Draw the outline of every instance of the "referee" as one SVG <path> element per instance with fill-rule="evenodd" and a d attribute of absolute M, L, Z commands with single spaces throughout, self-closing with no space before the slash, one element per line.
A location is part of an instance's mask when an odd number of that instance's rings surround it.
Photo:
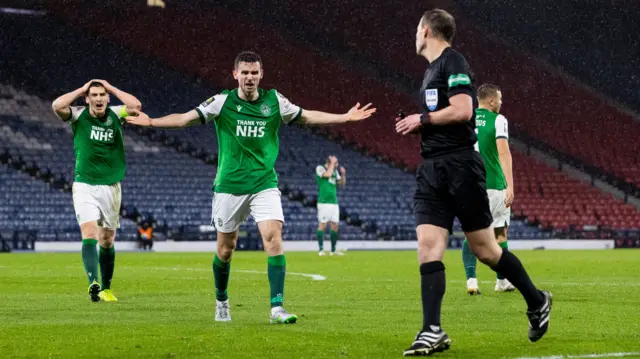
<path fill-rule="evenodd" d="M 456 28 L 454 17 L 442 9 L 434 9 L 424 13 L 417 28 L 416 37 L 416 53 L 428 60 L 429 66 L 425 74 L 420 92 L 420 113 L 396 119 L 396 132 L 402 135 L 421 133 L 421 154 L 424 160 L 417 170 L 417 188 L 414 199 L 414 211 L 416 219 L 421 280 L 421 291 L 423 315 L 423 326 L 410 347 L 404 351 L 404 356 L 420 356 L 447 350 L 451 342 L 448 336 L 441 328 L 441 305 L 445 290 L 445 269 L 442 259 L 453 224 L 454 218 L 458 217 L 472 250 L 481 261 L 506 278 L 520 291 L 527 303 L 528 309 L 527 314 L 530 325 L 528 336 L 531 341 L 536 342 L 546 333 L 549 323 L 552 297 L 550 292 L 537 290 L 517 257 L 497 244 L 491 226 L 492 220 L 485 183 L 485 172 L 480 154 L 473 149 L 477 139 L 475 131 L 475 110 L 478 106 L 473 74 L 464 56 L 451 47 Z"/>

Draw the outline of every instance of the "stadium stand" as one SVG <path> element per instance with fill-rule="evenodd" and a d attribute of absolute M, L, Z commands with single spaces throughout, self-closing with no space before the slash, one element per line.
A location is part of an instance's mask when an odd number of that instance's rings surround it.
<path fill-rule="evenodd" d="M 513 133 L 519 134 L 531 144 L 550 151 L 555 156 L 580 167 L 626 192 L 640 196 L 640 144 L 635 140 L 640 134 L 640 125 L 629 115 L 604 102 L 601 98 L 569 81 L 566 77 L 542 65 L 528 54 L 508 46 L 502 41 L 472 24 L 463 17 L 458 17 L 458 28 L 455 44 L 467 57 L 475 71 L 479 82 L 499 83 L 505 95 L 504 113 L 511 121 Z M 427 64 L 415 55 L 412 35 L 419 16 L 424 9 L 424 2 L 408 1 L 399 7 L 391 0 L 368 3 L 346 3 L 335 0 L 312 4 L 299 0 L 271 0 L 266 7 L 253 7 L 237 1 L 225 2 L 226 6 L 244 6 L 252 17 L 252 21 L 272 21 L 271 26 L 282 29 L 292 37 L 306 30 L 317 32 L 306 40 L 330 50 L 350 53 L 354 61 L 373 62 L 383 77 L 390 67 L 409 78 L 420 78 Z M 345 138 L 359 140 L 360 128 L 334 130 L 342 133 Z M 394 14 L 393 22 L 408 24 L 405 28 L 398 26 L 385 27 L 384 23 L 390 14 Z M 376 148 L 372 151 L 402 152 L 404 148 Z M 601 74 L 609 83 L 613 80 L 606 72 Z M 271 9 L 271 16 L 265 16 L 264 9 Z M 629 66 L 619 59 L 610 61 Z M 415 166 L 416 159 L 412 158 L 408 165 Z M 375 128 L 386 133 L 387 128 Z M 558 42 L 558 48 L 567 49 Z M 406 91 L 415 91 L 415 85 Z M 368 132 L 363 138 L 372 138 Z M 399 159 L 403 163 L 407 163 L 407 159 Z M 469 1 L 476 7 L 482 6 Z M 582 69 L 592 68 L 580 65 Z M 589 70 L 590 74 L 600 73 Z M 568 3 L 560 6 L 573 6 Z M 569 45 L 575 51 L 581 51 Z"/>
<path fill-rule="evenodd" d="M 346 226 L 346 239 L 371 238 L 377 234 L 398 239 L 413 238 L 413 222 L 410 205 L 413 186 L 412 176 L 313 134 L 293 126 L 281 129 L 281 154 L 277 167 L 281 180 L 281 188 L 285 194 L 285 210 L 289 229 L 285 235 L 285 239 L 307 239 L 315 228 L 314 208 L 303 206 L 313 204 L 315 192 L 313 169 L 329 153 L 335 153 L 349 169 L 349 189 L 340 193 L 342 208 L 349 222 L 358 224 L 363 221 L 362 227 Z M 183 131 L 159 132 L 128 129 L 126 133 L 130 173 L 125 183 L 125 202 L 170 228 L 192 226 L 208 222 L 210 187 L 215 167 L 204 164 L 215 160 L 215 137 L 212 129 L 197 127 Z M 269 38 L 270 31 L 255 29 L 263 37 L 262 43 L 279 45 L 270 50 L 265 46 L 263 54 L 267 63 L 267 84 L 277 81 L 290 91 L 292 100 L 304 106 L 326 108 L 343 108 L 352 104 L 349 99 L 344 99 L 337 90 L 347 86 L 366 84 L 365 95 L 373 92 L 389 113 L 381 116 L 363 132 L 353 125 L 342 136 L 345 143 L 367 139 L 379 147 L 367 153 L 372 154 L 390 152 L 403 162 L 416 164 L 420 158 L 406 158 L 407 153 L 416 154 L 416 140 L 390 141 L 387 134 L 395 104 L 410 104 L 407 97 L 376 81 L 354 72 L 324 56 L 311 49 L 294 47 L 276 34 Z M 172 71 L 152 66 L 153 72 L 163 74 L 159 78 L 141 67 L 150 67 L 149 62 L 132 58 L 124 48 L 113 48 L 101 41 L 86 39 L 69 29 L 48 19 L 28 20 L 33 31 L 44 33 L 53 30 L 78 39 L 78 48 L 93 48 L 123 53 L 118 57 L 122 70 L 111 75 L 143 100 L 144 106 L 151 114 L 169 111 L 185 111 L 210 95 L 212 90 L 190 84 Z M 232 38 L 218 47 L 230 49 L 225 51 L 190 53 L 195 45 L 179 37 L 164 39 L 154 33 L 124 37 L 132 29 L 108 27 L 108 23 L 92 29 L 96 32 L 106 28 L 109 33 L 100 35 L 146 52 L 198 77 L 191 80 L 231 85 L 227 67 L 202 67 L 207 63 L 227 63 L 245 44 L 241 38 Z M 523 179 L 522 206 L 514 208 L 517 214 L 531 223 L 542 227 L 555 226 L 561 230 L 601 224 L 613 226 L 613 222 L 600 219 L 601 215 L 587 203 L 575 204 L 575 216 L 568 212 L 561 215 L 537 204 L 541 201 L 565 204 L 580 196 L 577 191 L 551 192 L 541 183 L 547 179 L 535 177 L 537 182 Z M 168 164 L 166 158 L 178 165 L 190 163 L 175 173 L 193 173 L 195 168 L 203 168 L 202 173 L 211 173 L 190 183 L 192 190 L 174 194 L 170 188 L 154 192 L 148 180 L 149 176 L 162 176 Z M 512 238 L 545 238 L 555 233 L 526 225 L 526 221 L 514 221 Z M 73 54 L 56 54 L 55 41 L 48 45 L 46 37 L 38 51 L 45 53 L 54 52 L 53 63 L 46 65 L 35 61 L 30 65 L 45 71 L 56 68 L 55 61 L 72 61 Z M 187 37 L 197 40 L 201 31 L 213 32 L 225 27 L 230 18 L 220 11 L 216 11 L 216 21 L 202 23 L 213 28 L 191 28 L 196 36 Z M 81 81 L 78 74 L 64 78 L 65 85 L 45 79 L 60 92 L 77 86 Z M 181 19 L 179 12 L 152 15 L 149 23 Z M 615 201 L 586 186 L 605 206 L 612 207 Z M 520 180 L 518 160 L 528 167 L 536 161 L 520 155 L 516 161 L 516 177 Z M 555 174 L 563 188 L 580 186 L 560 174 Z M 304 77 L 305 71 L 286 64 L 309 63 L 312 58 L 316 61 Z M 192 206 L 178 207 L 196 193 L 202 203 Z M 51 93 L 51 89 L 42 89 L 42 84 L 23 84 L 29 89 Z M 326 78 L 341 80 L 328 85 L 318 80 L 323 72 Z M 154 160 L 154 151 L 134 150 L 140 148 L 156 148 L 162 159 Z M 637 220 L 630 212 L 628 220 L 619 224 L 635 225 Z M 327 102 L 317 107 L 318 94 L 326 94 Z M 555 171 L 545 165 L 537 164 L 541 173 Z M 282 78 L 309 78 L 296 84 Z M 145 81 L 134 81 L 126 74 L 135 74 Z M 319 82 L 312 94 L 304 88 Z M 177 196 L 166 203 L 160 202 L 168 195 Z M 145 43 L 136 43 L 132 38 L 145 38 Z M 15 54 L 15 59 L 22 58 L 20 54 Z M 138 171 L 139 166 L 147 169 Z"/>

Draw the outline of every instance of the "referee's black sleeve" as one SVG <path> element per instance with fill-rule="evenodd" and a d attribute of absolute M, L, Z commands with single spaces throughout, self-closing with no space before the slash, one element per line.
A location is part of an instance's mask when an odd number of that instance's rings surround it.
<path fill-rule="evenodd" d="M 473 97 L 473 84 L 474 76 L 465 58 L 460 54 L 454 51 L 447 59 L 444 69 L 448 87 L 447 96 L 450 98 L 459 94 L 466 94 Z"/>

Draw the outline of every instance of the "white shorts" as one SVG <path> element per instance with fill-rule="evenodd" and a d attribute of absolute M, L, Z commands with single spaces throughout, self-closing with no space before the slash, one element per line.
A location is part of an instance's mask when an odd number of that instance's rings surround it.
<path fill-rule="evenodd" d="M 318 223 L 325 223 L 329 222 L 338 223 L 340 222 L 340 213 L 338 204 L 331 204 L 319 203 L 317 205 Z"/>
<path fill-rule="evenodd" d="M 487 192 L 489 200 L 491 213 L 493 218 L 492 228 L 508 227 L 510 223 L 511 208 L 507 208 L 505 203 L 506 197 L 506 190 L 496 190 L 488 189 Z"/>
<path fill-rule="evenodd" d="M 72 188 L 74 208 L 77 220 L 79 225 L 92 221 L 97 221 L 100 227 L 116 230 L 120 227 L 119 218 L 121 203 L 121 188 L 120 183 L 109 185 L 91 185 L 79 182 L 74 182 Z"/>
<path fill-rule="evenodd" d="M 214 193 L 212 204 L 212 220 L 211 224 L 215 227 L 217 231 L 224 233 L 231 233 L 237 231 L 242 223 L 251 215 L 257 223 L 268 220 L 277 220 L 284 223 L 284 218 L 281 200 L 281 192 L 276 188 L 270 188 L 255 194 L 236 195 L 223 193 Z"/>

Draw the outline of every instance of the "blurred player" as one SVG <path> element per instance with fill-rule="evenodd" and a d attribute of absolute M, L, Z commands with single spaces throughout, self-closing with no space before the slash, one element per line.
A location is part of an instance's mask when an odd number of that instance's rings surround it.
<path fill-rule="evenodd" d="M 480 105 L 476 111 L 476 131 L 478 139 L 476 147 L 483 159 L 486 176 L 486 185 L 493 222 L 492 226 L 499 246 L 508 250 L 507 239 L 507 231 L 510 221 L 511 211 L 510 207 L 514 198 L 514 190 L 512 168 L 512 159 L 509 147 L 508 123 L 506 118 L 499 114 L 502 103 L 502 93 L 496 85 L 484 84 L 478 88 L 477 94 Z M 467 281 L 467 292 L 471 295 L 480 294 L 476 273 L 476 258 L 465 239 L 462 250 L 462 255 Z M 498 272 L 495 292 L 510 292 L 515 290 L 514 286 Z"/>
<path fill-rule="evenodd" d="M 52 108 L 61 119 L 71 124 L 74 136 L 75 166 L 75 176 L 72 190 L 75 213 L 82 233 L 82 257 L 89 284 L 89 294 L 92 301 L 113 301 L 117 300 L 110 288 L 114 270 L 115 260 L 114 242 L 116 231 L 119 226 L 119 217 L 121 202 L 121 191 L 120 182 L 125 176 L 125 156 L 122 131 L 122 124 L 126 115 L 136 113 L 141 107 L 140 101 L 133 96 L 116 88 L 103 80 L 91 80 L 82 87 L 59 97 L 52 104 Z M 110 99 L 109 94 L 114 94 L 125 106 L 108 106 Z M 84 96 L 87 107 L 76 107 L 70 105 L 78 98 Z M 102 287 L 97 280 L 99 263 L 102 280 Z M 95 245 L 99 243 L 99 256 Z"/>
<path fill-rule="evenodd" d="M 465 58 L 451 46 L 455 31 L 455 19 L 448 13 L 437 8 L 424 13 L 417 27 L 416 38 L 416 52 L 428 60 L 429 66 L 424 76 L 421 89 L 421 113 L 397 119 L 396 131 L 402 135 L 421 133 L 421 154 L 424 160 L 417 170 L 417 188 L 414 199 L 414 209 L 416 220 L 421 281 L 421 291 L 423 315 L 423 326 L 410 347 L 404 351 L 404 356 L 415 356 L 428 355 L 448 349 L 451 341 L 441 327 L 441 307 L 445 289 L 445 269 L 442 261 L 455 216 L 459 219 L 472 250 L 481 261 L 510 280 L 525 298 L 528 307 L 529 331 L 528 336 L 531 341 L 538 341 L 547 332 L 551 303 L 551 293 L 538 290 L 531 281 L 526 271 L 516 256 L 498 246 L 491 226 L 492 220 L 485 184 L 485 173 L 481 156 L 474 149 L 477 137 L 474 131 L 475 123 L 476 89 L 473 83 L 474 76 Z"/>
<path fill-rule="evenodd" d="M 339 238 L 339 232 L 340 214 L 337 196 L 337 185 L 344 187 L 346 183 L 346 171 L 344 167 L 339 167 L 337 158 L 334 156 L 329 156 L 325 164 L 316 166 L 316 179 L 318 186 L 318 198 L 317 202 L 318 220 L 319 224 L 316 234 L 319 247 L 319 255 L 324 256 L 323 244 L 325 232 L 328 222 L 330 225 L 331 255 L 344 255 L 344 253 L 336 251 L 336 245 Z"/>
<path fill-rule="evenodd" d="M 261 58 L 254 52 L 242 52 L 235 58 L 233 76 L 238 82 L 238 88 L 225 91 L 208 99 L 195 109 L 181 114 L 173 114 L 153 120 L 142 112 L 137 118 L 129 117 L 128 121 L 134 125 L 168 128 L 177 128 L 214 122 L 218 139 L 218 171 L 214 182 L 212 208 L 212 224 L 218 229 L 217 250 L 213 262 L 213 270 L 216 293 L 216 321 L 231 321 L 227 291 L 232 253 L 235 249 L 239 226 L 251 215 L 256 221 L 263 240 L 265 250 L 268 254 L 268 277 L 270 285 L 271 323 L 295 323 L 298 317 L 289 313 L 283 308 L 285 269 L 286 264 L 282 243 L 282 230 L 284 219 L 276 172 L 274 166 L 279 150 L 278 131 L 282 123 L 289 124 L 295 122 L 307 125 L 330 125 L 363 120 L 371 116 L 375 111 L 369 104 L 363 107 L 358 103 L 345 114 L 333 114 L 316 111 L 304 110 L 290 102 L 275 90 L 265 90 L 258 87 L 264 73 Z"/>

